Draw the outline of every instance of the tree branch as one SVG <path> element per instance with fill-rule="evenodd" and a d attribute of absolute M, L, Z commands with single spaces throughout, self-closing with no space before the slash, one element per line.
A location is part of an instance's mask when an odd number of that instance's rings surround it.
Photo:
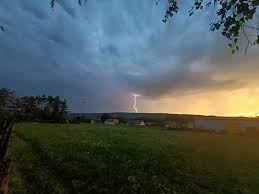
<path fill-rule="evenodd" d="M 249 45 L 252 45 L 251 41 L 249 40 L 248 36 L 245 31 L 244 27 L 242 27 L 242 31 L 244 34 L 247 41 L 247 43 L 245 51 L 245 56 L 247 53 Z"/>
<path fill-rule="evenodd" d="M 4 27 L 0 25 L 0 29 L 4 32 L 5 31 Z"/>
<path fill-rule="evenodd" d="M 244 27 L 252 29 L 259 31 L 259 28 L 251 26 L 243 25 Z"/>

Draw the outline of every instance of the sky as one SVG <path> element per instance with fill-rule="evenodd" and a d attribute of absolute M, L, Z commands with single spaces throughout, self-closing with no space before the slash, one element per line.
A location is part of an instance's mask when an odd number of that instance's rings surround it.
<path fill-rule="evenodd" d="M 227 40 L 218 32 L 209 32 L 209 25 L 215 18 L 215 7 L 209 8 L 202 12 L 195 13 L 191 18 L 187 16 L 188 10 L 191 6 L 190 1 L 180 1 L 180 12 L 166 24 L 162 21 L 167 5 L 165 1 L 160 0 L 157 6 L 155 0 L 89 0 L 81 7 L 76 4 L 74 0 L 58 0 L 53 11 L 50 7 L 48 1 L 36 0 L 11 0 L 0 0 L 0 22 L 7 31 L 0 33 L 0 87 L 6 87 L 15 90 L 19 96 L 30 95 L 58 95 L 67 99 L 71 112 L 134 112 L 133 94 L 138 94 L 137 101 L 138 112 L 156 112 L 235 116 L 253 116 L 259 113 L 259 48 L 255 46 L 248 49 L 248 54 L 244 54 L 245 43 L 240 36 L 240 52 L 233 56 L 227 46 Z"/>

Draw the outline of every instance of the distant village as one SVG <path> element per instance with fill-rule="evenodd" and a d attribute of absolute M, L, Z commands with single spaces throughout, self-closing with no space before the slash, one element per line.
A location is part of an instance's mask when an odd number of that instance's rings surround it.
<path fill-rule="evenodd" d="M 225 117 L 213 116 L 191 115 L 183 115 L 159 114 L 145 113 L 137 115 L 130 113 L 116 113 L 106 114 L 108 113 L 100 114 L 98 113 L 94 114 L 88 113 L 90 114 L 84 113 L 86 114 L 71 114 L 71 123 L 77 123 L 84 122 L 94 124 L 99 124 L 101 123 L 109 125 L 121 125 L 144 126 L 155 126 L 170 129 L 180 130 L 201 131 L 207 132 L 226 133 L 254 134 L 259 134 L 259 118 L 241 117 Z"/>

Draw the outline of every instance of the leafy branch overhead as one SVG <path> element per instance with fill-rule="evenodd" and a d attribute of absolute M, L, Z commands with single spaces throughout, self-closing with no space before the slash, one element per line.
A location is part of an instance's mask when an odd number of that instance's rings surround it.
<path fill-rule="evenodd" d="M 57 0 L 50 0 L 51 9 L 52 7 L 53 9 L 55 5 L 55 1 Z M 88 1 L 86 0 L 76 0 L 79 6 L 80 5 L 81 6 L 83 1 L 86 2 Z"/>
<path fill-rule="evenodd" d="M 239 49 L 238 45 L 238 41 L 241 34 L 243 34 L 247 42 L 246 52 L 247 52 L 248 46 L 251 45 L 259 44 L 259 24 L 256 26 L 250 26 L 246 25 L 249 21 L 253 19 L 256 13 L 256 11 L 259 5 L 259 0 L 195 0 L 193 5 L 189 12 L 189 16 L 192 16 L 196 10 L 201 10 L 212 5 L 217 8 L 216 17 L 215 21 L 210 24 L 210 30 L 215 31 L 220 30 L 223 36 L 230 40 L 228 45 L 231 49 L 233 54 Z M 177 0 L 168 0 L 168 8 L 166 12 L 164 17 L 163 22 L 167 22 L 169 17 L 173 17 L 177 13 L 179 8 L 177 4 Z M 253 31 L 253 34 L 248 36 L 247 34 L 247 30 Z M 252 40 L 251 40 L 249 36 L 252 36 Z"/>

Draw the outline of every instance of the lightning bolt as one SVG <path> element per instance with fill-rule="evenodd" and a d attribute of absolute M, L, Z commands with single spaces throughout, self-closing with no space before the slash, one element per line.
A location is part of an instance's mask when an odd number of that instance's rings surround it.
<path fill-rule="evenodd" d="M 133 94 L 134 104 L 134 106 L 133 107 L 136 113 L 138 112 L 137 105 L 137 97 L 141 95 L 135 94 Z"/>

